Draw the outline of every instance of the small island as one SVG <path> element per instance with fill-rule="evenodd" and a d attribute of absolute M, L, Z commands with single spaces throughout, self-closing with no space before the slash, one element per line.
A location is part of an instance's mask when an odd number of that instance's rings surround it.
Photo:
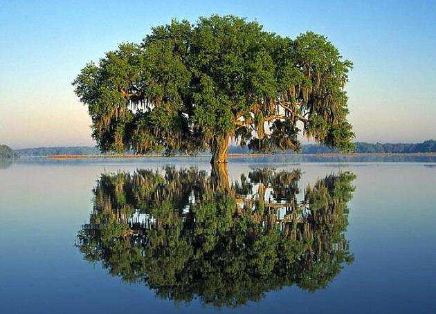
<path fill-rule="evenodd" d="M 10 148 L 9 146 L 5 145 L 0 145 L 0 159 L 12 159 L 19 158 L 19 155 Z"/>

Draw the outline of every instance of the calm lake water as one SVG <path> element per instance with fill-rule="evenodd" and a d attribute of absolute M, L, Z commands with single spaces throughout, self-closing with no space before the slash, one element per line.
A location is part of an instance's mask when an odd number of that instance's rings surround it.
<path fill-rule="evenodd" d="M 0 313 L 170 313 L 176 311 L 187 313 L 228 312 L 297 313 L 436 313 L 436 158 L 427 156 L 406 157 L 327 158 L 294 156 L 266 158 L 231 159 L 227 172 L 212 172 L 207 158 L 51 161 L 40 159 L 25 159 L 15 163 L 0 162 Z"/>

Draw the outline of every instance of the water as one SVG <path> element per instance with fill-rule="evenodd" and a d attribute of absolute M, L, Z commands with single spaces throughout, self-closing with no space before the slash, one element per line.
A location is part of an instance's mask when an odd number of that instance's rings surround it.
<path fill-rule="evenodd" d="M 67 161 L 23 160 L 18 163 L 1 163 L 0 172 L 0 313 L 146 312 L 150 313 L 234 311 L 239 313 L 268 312 L 425 313 L 436 312 L 435 249 L 436 223 L 436 159 L 393 159 L 383 162 L 375 159 L 363 160 L 308 159 L 275 157 L 269 158 L 234 159 L 229 163 L 227 174 L 219 170 L 212 175 L 207 159 L 91 160 Z"/>

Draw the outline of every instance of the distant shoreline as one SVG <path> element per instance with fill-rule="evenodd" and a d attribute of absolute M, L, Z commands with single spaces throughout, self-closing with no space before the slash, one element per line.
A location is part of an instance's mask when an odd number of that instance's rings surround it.
<path fill-rule="evenodd" d="M 421 143 L 387 143 L 383 144 L 379 143 L 375 143 L 355 142 L 355 148 L 354 153 L 349 153 L 343 154 L 338 151 L 322 145 L 316 144 L 308 144 L 302 145 L 301 150 L 299 154 L 306 155 L 339 156 L 354 156 L 354 154 L 366 154 L 364 155 L 374 154 L 378 155 L 383 154 L 421 154 L 436 153 L 436 140 L 428 140 Z M 153 157 L 163 157 L 159 154 L 153 153 L 149 155 L 145 155 L 141 154 L 137 155 L 132 151 L 126 151 L 120 154 L 102 154 L 99 148 L 94 146 L 60 146 L 56 147 L 40 147 L 14 150 L 14 153 L 23 156 L 45 157 L 50 156 L 65 156 L 63 157 L 55 157 L 58 159 L 69 159 L 86 158 L 76 156 L 92 156 L 87 158 L 109 158 L 130 158 Z M 246 155 L 263 156 L 263 154 L 250 151 L 248 147 L 242 147 L 231 145 L 228 151 L 230 155 L 235 156 Z M 290 151 L 284 151 L 282 152 L 277 152 L 277 155 L 294 153 Z M 199 152 L 198 156 L 204 156 L 208 153 L 207 152 Z"/>
<path fill-rule="evenodd" d="M 345 153 L 325 153 L 303 154 L 232 154 L 227 155 L 229 158 L 248 157 L 248 158 L 261 157 L 286 156 L 306 156 L 329 157 L 345 157 L 368 156 L 436 156 L 436 152 L 430 152 L 428 153 Z M 186 157 L 193 158 L 209 157 L 212 155 L 174 155 L 170 156 L 160 155 L 51 155 L 49 156 L 26 156 L 26 158 L 44 158 L 52 160 L 62 160 L 85 159 L 127 159 L 150 158 L 182 158 Z"/>

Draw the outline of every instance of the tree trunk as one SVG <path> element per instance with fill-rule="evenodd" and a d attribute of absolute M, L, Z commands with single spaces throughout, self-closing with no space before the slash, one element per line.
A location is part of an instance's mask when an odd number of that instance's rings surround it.
<path fill-rule="evenodd" d="M 211 147 L 212 155 L 211 164 L 223 163 L 227 163 L 228 151 L 229 142 L 230 138 L 230 134 L 225 134 L 227 135 L 222 135 L 218 136 L 214 139 L 212 144 Z"/>
<path fill-rule="evenodd" d="M 227 165 L 224 161 L 220 163 L 213 163 L 212 166 L 212 171 L 211 176 L 213 180 L 214 188 L 218 191 L 222 192 L 231 193 L 230 182 L 228 174 Z"/>

